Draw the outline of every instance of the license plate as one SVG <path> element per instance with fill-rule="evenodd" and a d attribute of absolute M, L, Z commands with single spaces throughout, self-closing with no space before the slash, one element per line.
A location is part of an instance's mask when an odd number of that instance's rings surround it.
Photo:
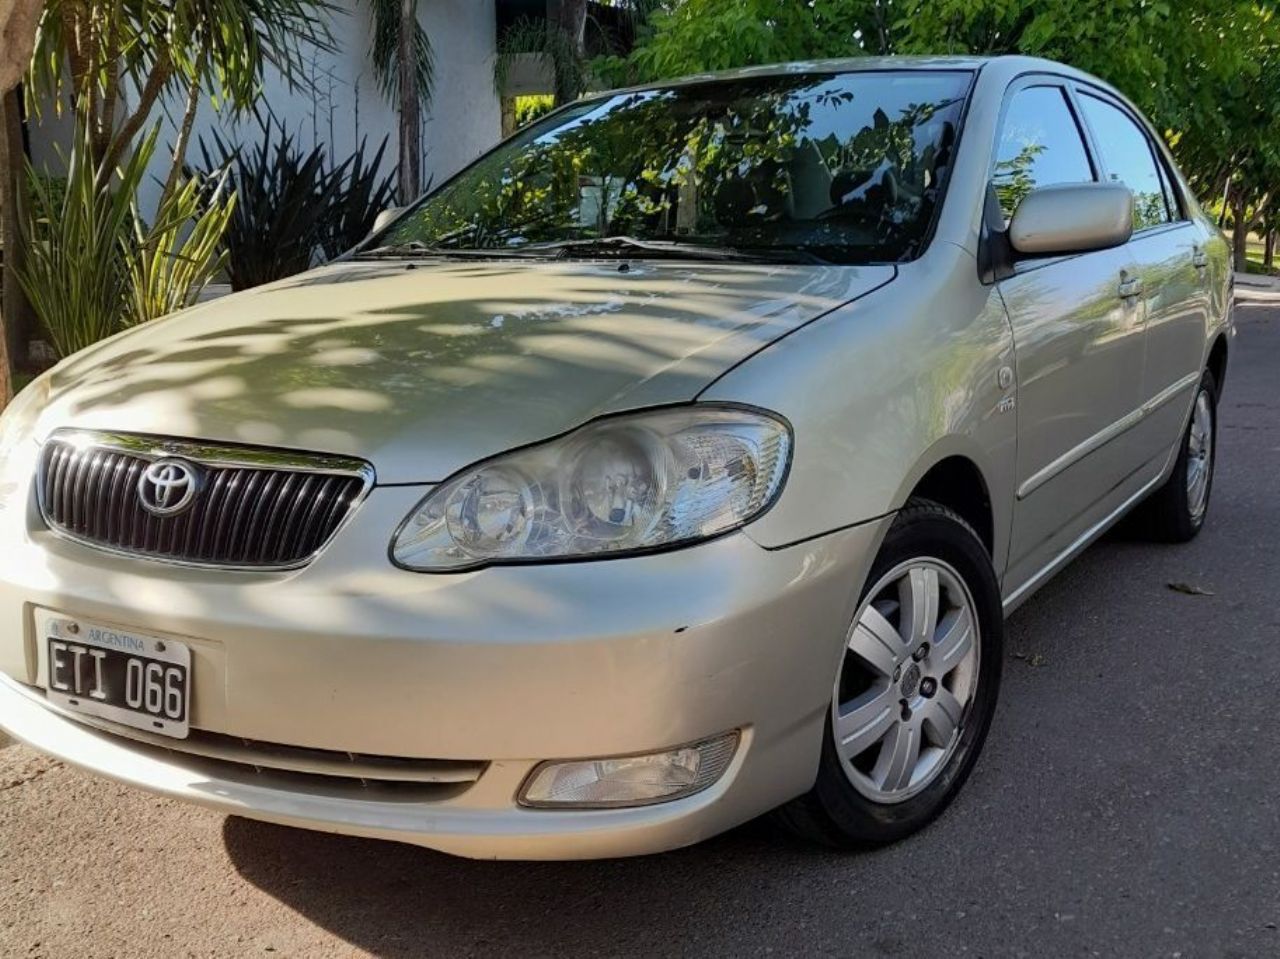
<path fill-rule="evenodd" d="M 40 617 L 47 658 L 47 700 L 62 708 L 175 738 L 187 738 L 189 727 L 191 650 L 181 643 L 57 616 Z"/>

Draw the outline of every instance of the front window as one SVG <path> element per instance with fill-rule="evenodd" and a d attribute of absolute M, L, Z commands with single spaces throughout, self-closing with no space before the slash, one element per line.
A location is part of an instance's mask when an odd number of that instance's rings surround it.
<path fill-rule="evenodd" d="M 1094 176 L 1082 135 L 1066 99 L 1065 91 L 1059 86 L 1034 86 L 1017 91 L 1009 102 L 996 151 L 996 160 L 992 179 L 1006 222 L 1010 221 L 1023 199 L 1035 189 L 1053 185 L 1093 181 Z"/>
<path fill-rule="evenodd" d="M 611 238 L 637 242 L 626 247 L 628 255 L 669 248 L 688 254 L 712 251 L 762 257 L 789 253 L 841 263 L 900 261 L 918 256 L 926 244 L 956 142 L 961 111 L 972 77 L 966 72 L 902 71 L 791 75 L 709 82 L 607 95 L 573 104 L 511 139 L 420 203 L 364 251 L 487 251 L 526 255 L 599 252 Z"/>

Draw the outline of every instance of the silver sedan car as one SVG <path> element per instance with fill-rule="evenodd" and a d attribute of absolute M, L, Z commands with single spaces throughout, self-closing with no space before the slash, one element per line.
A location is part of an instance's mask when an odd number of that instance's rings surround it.
<path fill-rule="evenodd" d="M 1214 468 L 1216 410 L 1232 336 L 1229 252 L 1151 127 L 1120 92 L 1071 68 L 1038 59 L 891 59 L 786 64 L 596 95 L 564 107 L 499 145 L 334 263 L 122 334 L 64 362 L 21 394 L 0 423 L 0 726 L 38 749 L 103 776 L 235 815 L 422 845 L 471 857 L 578 858 L 640 854 L 689 844 L 771 810 L 801 835 L 847 847 L 896 841 L 939 815 L 975 768 L 1001 685 L 1003 618 L 1122 516 L 1164 541 L 1190 540 L 1205 522 Z"/>

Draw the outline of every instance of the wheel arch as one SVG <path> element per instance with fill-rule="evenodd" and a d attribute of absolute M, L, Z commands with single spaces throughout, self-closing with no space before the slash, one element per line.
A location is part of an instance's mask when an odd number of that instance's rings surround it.
<path fill-rule="evenodd" d="M 1210 349 L 1206 363 L 1206 367 L 1213 375 L 1218 394 L 1221 395 L 1226 379 L 1228 359 L 1228 348 L 1227 337 L 1225 333 L 1218 333 Z"/>
<path fill-rule="evenodd" d="M 903 483 L 895 502 L 897 510 L 903 508 L 913 499 L 920 498 L 936 502 L 958 514 L 975 530 L 991 557 L 997 572 L 1001 571 L 1008 547 L 1009 516 L 996 505 L 1000 502 L 999 484 L 992 468 L 979 446 L 962 436 L 948 436 L 939 440 L 919 458 Z"/>

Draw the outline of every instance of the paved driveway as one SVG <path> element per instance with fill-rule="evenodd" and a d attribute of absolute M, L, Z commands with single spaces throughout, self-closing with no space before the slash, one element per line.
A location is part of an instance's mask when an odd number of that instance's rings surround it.
<path fill-rule="evenodd" d="M 1206 533 L 1190 547 L 1153 547 L 1114 536 L 1089 551 L 1011 620 L 1005 691 L 987 750 L 961 800 L 932 828 L 901 846 L 871 854 L 845 855 L 800 847 L 759 823 L 690 850 L 641 860 L 570 864 L 498 864 L 461 861 L 407 847 L 312 834 L 213 815 L 87 778 L 14 745 L 0 749 L 0 954 L 24 956 L 339 955 L 746 954 L 830 954 L 846 956 L 1280 956 L 1280 422 L 1280 306 L 1244 306 L 1226 397 L 1214 504 Z M 1210 595 L 1172 591 L 1170 583 L 1190 585 Z"/>

